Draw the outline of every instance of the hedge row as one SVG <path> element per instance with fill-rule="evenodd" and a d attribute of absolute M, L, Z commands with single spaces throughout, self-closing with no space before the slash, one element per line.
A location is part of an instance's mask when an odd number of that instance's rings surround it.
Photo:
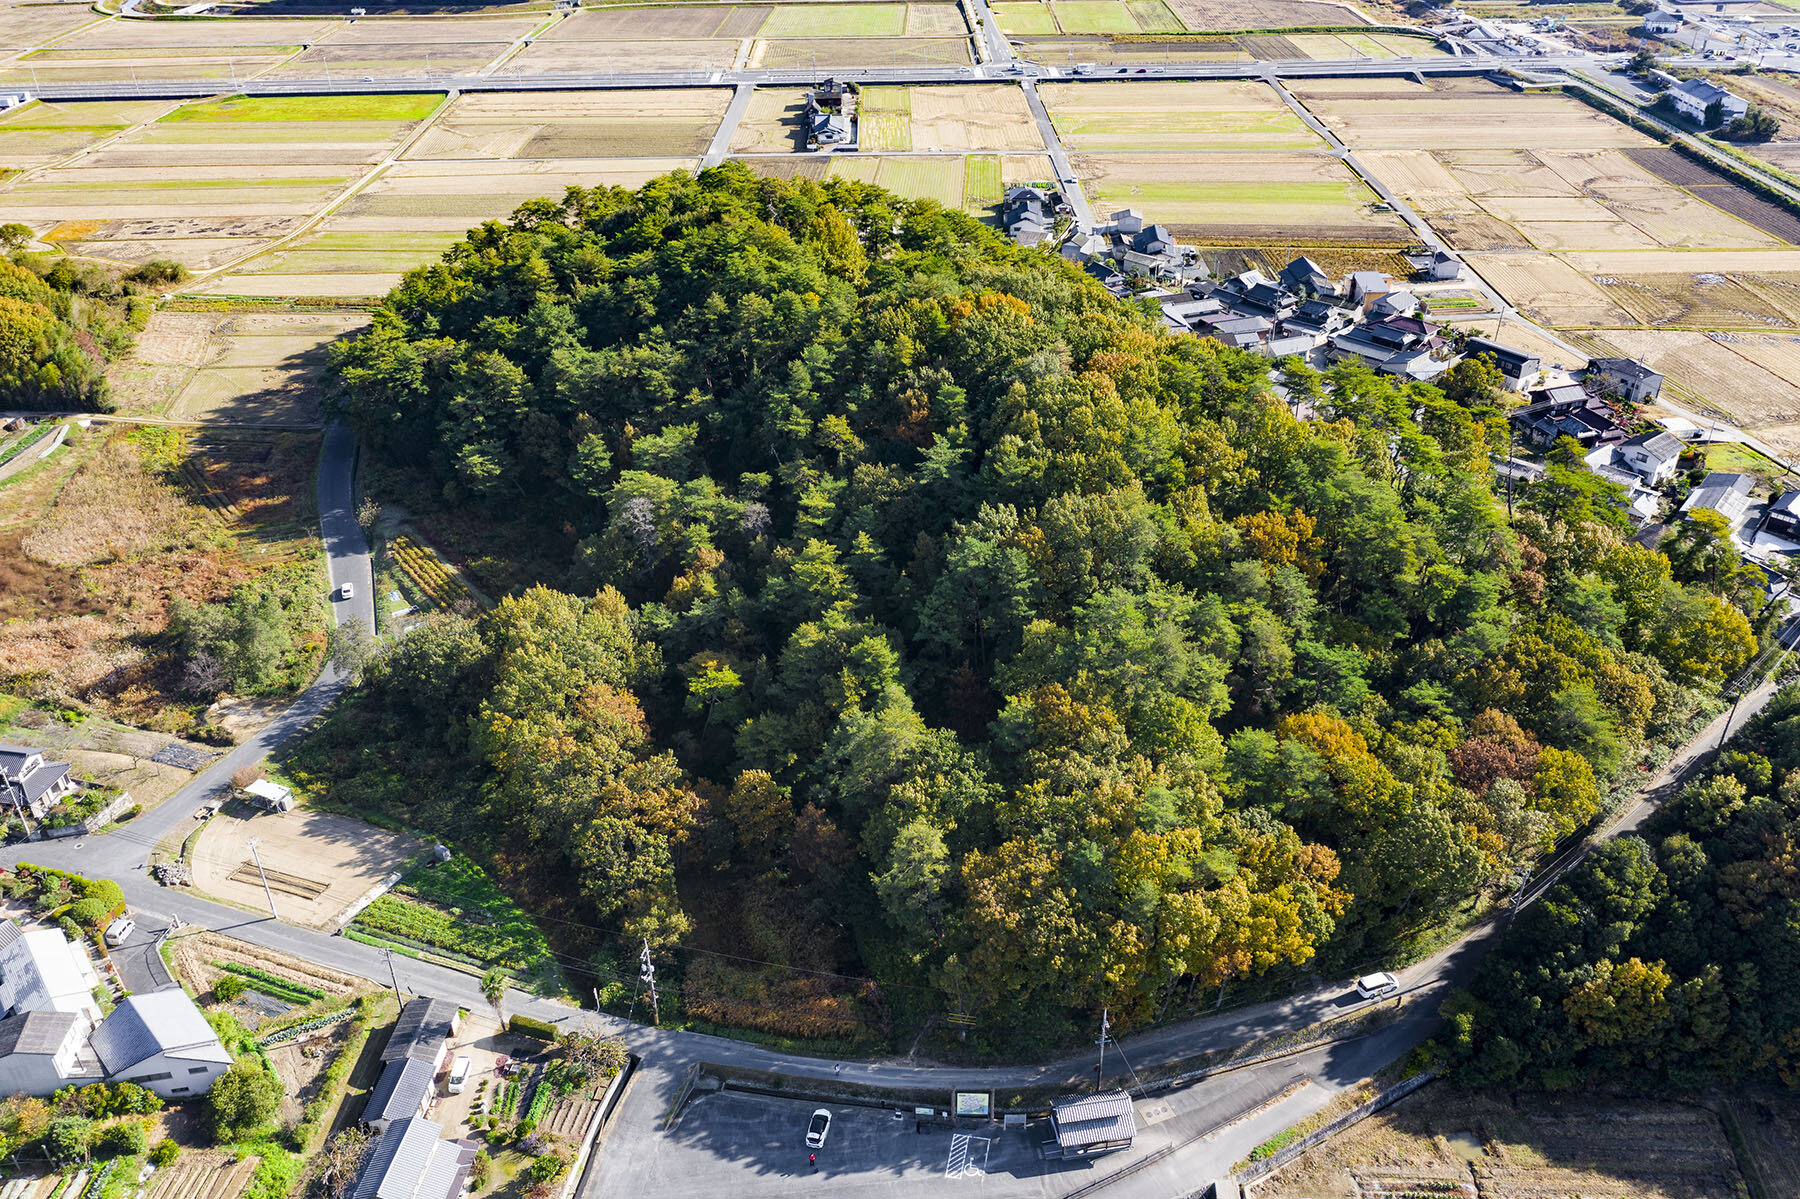
<path fill-rule="evenodd" d="M 509 1020 L 507 1026 L 508 1031 L 514 1034 L 554 1043 L 559 1034 L 554 1025 L 531 1017 L 515 1014 Z"/>

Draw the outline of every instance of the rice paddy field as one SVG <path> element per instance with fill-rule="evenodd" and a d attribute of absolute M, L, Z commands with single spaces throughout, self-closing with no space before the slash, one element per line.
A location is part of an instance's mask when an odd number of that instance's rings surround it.
<path fill-rule="evenodd" d="M 1374 23 L 1356 5 L 1328 0 L 1168 0 L 1170 8 L 1187 29 L 1197 32 L 1288 28 L 1325 25 L 1357 26 Z"/>
<path fill-rule="evenodd" d="M 929 199 L 948 207 L 984 214 L 999 203 L 1004 186 L 1045 182 L 1055 176 L 1047 154 L 1018 154 L 970 155 L 942 154 L 938 155 L 844 155 L 831 157 L 824 177 L 873 183 L 911 199 Z M 776 167 L 771 173 L 794 174 L 779 170 L 779 164 L 752 158 L 746 161 L 758 170 Z"/>
<path fill-rule="evenodd" d="M 727 89 L 633 90 L 556 93 L 551 103 L 538 93 L 465 93 L 454 100 L 404 155 L 409 160 L 479 159 L 484 160 L 605 158 L 637 156 L 676 157 L 701 154 L 719 126 L 732 93 Z"/>
<path fill-rule="evenodd" d="M 1424 150 L 1486 149 L 1499 146 L 1526 149 L 1590 149 L 1648 146 L 1649 140 L 1625 125 L 1573 99 L 1550 93 L 1521 94 L 1475 78 L 1435 79 L 1426 84 L 1397 78 L 1345 78 L 1291 81 L 1288 88 L 1323 123 L 1355 150 L 1403 149 Z"/>
<path fill-rule="evenodd" d="M 174 106 L 174 101 L 125 101 L 119 102 L 49 103 L 35 102 L 0 115 L 0 167 L 21 172 L 53 164 L 163 115 Z"/>
<path fill-rule="evenodd" d="M 188 420 L 215 419 L 249 423 L 316 424 L 322 419 L 318 385 L 329 343 L 362 329 L 368 318 L 360 313 L 187 311 L 166 307 L 155 314 L 130 356 L 113 365 L 108 374 L 122 413 Z"/>
<path fill-rule="evenodd" d="M 1330 245 L 1403 246 L 1412 242 L 1410 232 L 1393 214 L 1373 211 L 1376 196 L 1337 159 L 1322 153 L 1251 153 L 1198 155 L 1162 154 L 1078 155 L 1072 164 L 1098 214 L 1132 206 L 1173 229 L 1182 240 L 1201 243 L 1225 241 L 1235 244 L 1291 244 L 1295 242 Z"/>
<path fill-rule="evenodd" d="M 968 25 L 954 3 L 705 4 L 585 9 L 558 20 L 499 68 L 500 75 L 587 69 L 599 58 L 620 69 L 642 71 L 769 66 L 818 66 L 823 69 L 875 65 L 968 64 Z"/>
<path fill-rule="evenodd" d="M 1042 138 L 1021 89 L 1008 83 L 909 87 L 864 87 L 859 104 L 859 149 L 863 151 L 1043 151 Z"/>
<path fill-rule="evenodd" d="M 1060 138 L 1071 152 L 1136 151 L 1152 152 L 1320 150 L 1324 144 L 1268 85 L 1257 81 L 1135 81 L 1043 84 L 1039 90 Z"/>
<path fill-rule="evenodd" d="M 41 240 L 76 253 L 127 262 L 169 257 L 195 270 L 209 270 L 247 256 L 298 229 L 390 154 L 443 102 L 439 94 L 366 97 L 228 98 L 175 105 L 67 104 L 26 106 L 0 126 L 0 141 L 9 127 L 31 134 L 33 125 L 82 131 L 95 140 L 79 158 L 36 167 L 0 186 L 0 207 L 7 219 L 27 224 Z"/>

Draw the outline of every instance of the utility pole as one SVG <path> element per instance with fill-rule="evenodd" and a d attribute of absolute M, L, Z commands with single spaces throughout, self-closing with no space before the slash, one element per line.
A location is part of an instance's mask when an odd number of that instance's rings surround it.
<path fill-rule="evenodd" d="M 653 1025 L 659 1024 L 659 1011 L 658 998 L 654 978 L 654 968 L 650 947 L 645 937 L 640 957 L 640 978 L 648 986 L 649 996 L 653 1011 Z"/>
<path fill-rule="evenodd" d="M 393 960 L 393 954 L 391 949 L 385 947 L 382 951 L 383 957 L 390 971 L 390 979 L 398 1002 L 403 1002 Z"/>
<path fill-rule="evenodd" d="M 258 869 L 272 918 L 278 918 L 276 907 L 263 865 L 260 860 L 259 845 L 259 838 L 249 838 L 248 845 Z"/>
<path fill-rule="evenodd" d="M 1096 1092 L 1100 1090 L 1103 1084 L 1104 1059 L 1105 1049 L 1110 1027 L 1110 1008 L 1103 1008 L 1103 1014 L 1099 1039 L 1099 1059 L 1096 1069 Z"/>
<path fill-rule="evenodd" d="M 31 834 L 30 823 L 30 808 L 24 796 L 22 785 L 0 770 L 0 780 L 6 784 L 8 801 L 12 804 L 18 813 L 28 840 Z"/>

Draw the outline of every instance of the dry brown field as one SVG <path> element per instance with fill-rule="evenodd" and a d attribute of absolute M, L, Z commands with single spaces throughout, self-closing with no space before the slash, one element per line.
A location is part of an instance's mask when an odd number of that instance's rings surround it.
<path fill-rule="evenodd" d="M 1253 55 L 1232 42 L 1223 43 L 1063 41 L 1036 39 L 1021 45 L 1018 52 L 1022 58 L 1041 63 L 1066 66 L 1077 62 L 1092 62 L 1105 65 L 1134 65 L 1144 63 L 1228 63 L 1254 61 Z"/>
<path fill-rule="evenodd" d="M 599 8 L 579 11 L 552 26 L 538 42 L 638 40 L 685 40 L 715 38 L 737 39 L 755 36 L 774 9 L 767 5 L 697 5 L 689 6 L 629 8 Z"/>
<path fill-rule="evenodd" d="M 0 117 L 0 170 L 26 171 L 51 165 L 145 121 L 151 121 L 174 106 L 174 101 L 130 101 L 126 102 L 40 103 L 27 104 Z"/>
<path fill-rule="evenodd" d="M 732 94 L 725 88 L 557 93 L 551 104 L 539 93 L 470 93 L 459 97 L 406 153 L 408 160 L 465 159 L 543 159 L 604 158 L 647 153 L 665 157 L 698 154 L 705 149 L 723 116 Z"/>
<path fill-rule="evenodd" d="M 931 151 L 1042 151 L 1043 141 L 1021 89 L 1011 84 L 975 84 L 900 88 L 865 87 L 859 145 L 870 150 Z M 871 115 L 879 110 L 893 112 L 892 135 L 878 144 L 870 144 L 875 125 Z"/>
<path fill-rule="evenodd" d="M 317 424 L 322 418 L 318 385 L 328 343 L 365 327 L 368 317 L 362 313 L 298 312 L 186 312 L 165 307 L 155 314 L 128 357 L 113 365 L 108 375 L 121 411 L 128 414 L 280 424 Z"/>
<path fill-rule="evenodd" d="M 1520 94 L 1477 80 L 1440 80 L 1424 86 L 1397 79 L 1294 81 L 1289 89 L 1325 124 L 1354 149 L 1477 149 L 1497 146 L 1557 149 L 1644 146 L 1651 142 L 1626 126 L 1570 98 L 1548 94 Z"/>
<path fill-rule="evenodd" d="M 1365 15 L 1350 4 L 1331 3 L 1319 0 L 1168 0 L 1169 7 L 1189 30 L 1198 31 L 1234 30 L 1322 25 L 1358 25 L 1370 23 Z"/>
<path fill-rule="evenodd" d="M 402 871 L 424 846 L 412 838 L 380 830 L 348 818 L 301 809 L 280 813 L 251 813 L 247 806 L 243 814 L 221 813 L 208 822 L 192 849 L 191 873 L 196 891 L 245 908 L 267 911 L 267 898 L 247 844 L 254 836 L 259 842 L 259 854 L 275 897 L 275 909 L 283 921 L 315 929 L 332 930 L 345 910 L 388 874 Z"/>
<path fill-rule="evenodd" d="M 88 7 L 76 4 L 7 3 L 0 6 L 0 52 L 8 53 L 43 45 L 63 37 L 87 24 L 96 23 L 105 19 Z"/>
<path fill-rule="evenodd" d="M 390 77 L 437 77 L 454 74 L 474 74 L 507 51 L 512 43 L 504 41 L 478 42 L 448 42 L 340 43 L 334 40 L 316 45 L 265 72 L 268 77 L 306 80 L 363 76 Z"/>
<path fill-rule="evenodd" d="M 1632 317 L 1584 273 L 1557 256 L 1545 253 L 1483 253 L 1468 254 L 1468 265 L 1490 283 L 1507 300 L 1533 320 L 1554 327 L 1581 326 L 1621 326 L 1635 323 Z"/>
<path fill-rule="evenodd" d="M 276 19 L 231 17 L 215 19 L 186 19 L 178 21 L 153 21 L 117 18 L 81 31 L 78 35 L 57 43 L 63 49 L 111 49 L 141 51 L 194 48 L 212 51 L 218 47 L 297 46 L 314 43 L 344 27 L 341 19 L 308 18 Z"/>
<path fill-rule="evenodd" d="M 0 68 L 0 84 L 27 87 L 52 83 L 80 83 L 103 77 L 135 82 L 208 80 L 228 86 L 235 80 L 247 80 L 272 70 L 300 48 L 296 46 L 289 48 L 250 47 L 200 51 L 175 50 L 166 52 L 45 50 Z"/>
<path fill-rule="evenodd" d="M 538 41 L 507 60 L 496 72 L 501 76 L 593 71 L 598 63 L 620 71 L 642 72 L 731 68 L 747 45 L 738 39 L 691 40 L 646 40 L 605 42 L 577 41 Z"/>
<path fill-rule="evenodd" d="M 1701 332 L 1638 329 L 1608 330 L 1588 337 L 1604 354 L 1636 357 L 1666 376 L 1666 386 L 1676 400 L 1720 411 L 1736 424 L 1760 434 L 1774 426 L 1791 426 L 1800 421 L 1800 375 L 1792 370 L 1796 356 L 1789 337 L 1740 333 L 1709 335 Z"/>
<path fill-rule="evenodd" d="M 1257 1199 L 1354 1199 L 1383 1194 L 1485 1195 L 1541 1199 L 1710 1199 L 1747 1194 L 1733 1148 L 1716 1114 L 1696 1105 L 1615 1100 L 1454 1091 L 1441 1081 L 1314 1149 L 1258 1187 Z"/>
<path fill-rule="evenodd" d="M 365 17 L 352 22 L 342 22 L 313 44 L 337 47 L 349 45 L 442 44 L 485 42 L 507 43 L 531 33 L 544 20 L 541 14 L 529 16 L 471 16 L 433 17 L 411 16 L 395 18 Z"/>
<path fill-rule="evenodd" d="M 801 89 L 757 88 L 733 133 L 729 149 L 733 153 L 780 153 L 805 149 L 803 116 L 806 95 Z M 819 174 L 823 177 L 824 167 L 822 163 Z"/>

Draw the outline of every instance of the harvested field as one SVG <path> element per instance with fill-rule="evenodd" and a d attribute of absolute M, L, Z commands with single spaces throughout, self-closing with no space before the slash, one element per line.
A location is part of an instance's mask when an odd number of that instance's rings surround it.
<path fill-rule="evenodd" d="M 1634 319 L 1614 302 L 1608 293 L 1564 259 L 1545 253 L 1475 253 L 1468 256 L 1469 266 L 1532 320 L 1554 327 L 1583 326 L 1618 326 L 1635 324 Z"/>
<path fill-rule="evenodd" d="M 686 40 L 716 38 L 739 38 L 755 36 L 775 9 L 767 5 L 694 5 L 667 7 L 584 9 L 553 25 L 538 41 L 553 42 L 584 40 Z"/>
<path fill-rule="evenodd" d="M 352 22 L 341 22 L 329 33 L 313 44 L 332 46 L 410 44 L 450 44 L 484 42 L 507 43 L 531 33 L 542 22 L 540 16 L 471 16 L 431 17 L 411 15 L 400 17 L 366 16 Z"/>
<path fill-rule="evenodd" d="M 291 46 L 314 43 L 345 24 L 342 19 L 267 19 L 231 17 L 227 18 L 191 18 L 178 21 L 139 20 L 116 18 L 85 29 L 77 36 L 58 43 L 61 48 L 152 50 L 191 48 L 210 50 L 220 47 Z"/>
<path fill-rule="evenodd" d="M 158 1172 L 144 1190 L 144 1199 L 237 1199 L 249 1182 L 261 1158 L 252 1154 L 237 1162 L 229 1152 L 214 1150 L 189 1150 L 177 1161 Z"/>
<path fill-rule="evenodd" d="M 248 908 L 267 910 L 267 900 L 253 866 L 243 874 L 244 863 L 252 862 L 248 839 L 257 837 L 264 869 L 305 882 L 312 895 L 277 893 L 276 908 L 284 921 L 317 929 L 334 929 L 341 914 L 380 880 L 403 869 L 422 848 L 418 841 L 345 818 L 298 808 L 290 812 L 249 815 L 220 814 L 209 821 L 193 846 L 191 868 L 196 891 Z"/>
<path fill-rule="evenodd" d="M 1079 61 L 1091 61 L 1098 64 L 1132 66 L 1145 63 L 1216 63 L 1252 61 L 1253 55 L 1241 47 L 1240 41 L 1227 40 L 1219 42 L 1112 42 L 1088 40 L 1035 40 L 1022 44 L 1020 56 L 1035 62 L 1062 66 Z"/>
<path fill-rule="evenodd" d="M 1355 1199 L 1374 1194 L 1475 1195 L 1472 1167 L 1484 1195 L 1529 1196 L 1542 1199 L 1710 1199 L 1747 1193 L 1731 1145 L 1717 1116 L 1701 1107 L 1670 1103 L 1522 1095 L 1515 1100 L 1499 1092 L 1460 1092 L 1438 1083 L 1307 1153 L 1260 1188 L 1259 1199 Z"/>
<path fill-rule="evenodd" d="M 484 219 L 504 219 L 523 201 L 543 197 L 560 200 L 569 186 L 638 186 L 660 174 L 697 165 L 694 158 L 615 158 L 583 160 L 466 162 L 408 162 L 397 164 L 333 215 L 323 228 L 333 232 L 462 232 Z"/>
<path fill-rule="evenodd" d="M 948 208 L 962 208 L 964 204 L 964 165 L 961 157 L 944 155 L 927 157 L 839 156 L 832 159 L 828 177 L 852 179 L 876 184 L 906 198 L 934 200 Z"/>
<path fill-rule="evenodd" d="M 1434 40 L 1424 37 L 1346 32 L 1335 34 L 1293 34 L 1281 39 L 1291 44 L 1298 52 L 1293 57 L 1332 61 L 1402 57 L 1430 57 L 1443 55 Z"/>
<path fill-rule="evenodd" d="M 804 123 L 805 93 L 799 89 L 759 88 L 753 92 L 750 102 L 733 134 L 730 146 L 731 153 L 773 153 L 803 150 L 806 144 Z M 825 165 L 821 160 L 820 178 Z"/>
<path fill-rule="evenodd" d="M 50 165 L 140 123 L 153 120 L 173 106 L 171 101 L 135 101 L 131 102 L 31 103 L 0 116 L 0 164 L 11 170 L 25 170 Z"/>
<path fill-rule="evenodd" d="M 264 78 L 315 79 L 329 75 L 416 76 L 420 79 L 474 73 L 506 52 L 513 43 L 506 41 L 478 42 L 397 42 L 388 44 L 359 42 L 345 43 L 330 41 L 314 46 L 264 73 Z"/>
<path fill-rule="evenodd" d="M 0 50 L 16 51 L 50 43 L 86 25 L 98 23 L 106 19 L 84 6 L 68 4 L 10 3 L 0 7 Z"/>
<path fill-rule="evenodd" d="M 1660 178 L 1687 189 L 1706 202 L 1787 243 L 1800 245 L 1800 217 L 1744 188 L 1725 175 L 1693 161 L 1672 149 L 1661 147 L 1643 147 L 1630 151 L 1631 159 Z"/>
<path fill-rule="evenodd" d="M 899 37 L 905 30 L 907 5 L 890 3 L 862 3 L 846 4 L 808 3 L 776 6 L 758 32 L 760 36 L 767 38 L 834 38 Z"/>
<path fill-rule="evenodd" d="M 1219 240 L 1289 244 L 1295 241 L 1369 246 L 1406 245 L 1414 239 L 1396 216 L 1371 210 L 1376 198 L 1338 159 L 1325 154 L 1262 154 L 1165 155 L 1077 155 L 1071 162 L 1097 210 L 1138 207 L 1189 241 Z"/>
<path fill-rule="evenodd" d="M 1666 376 L 1666 387 L 1679 400 L 1721 412 L 1742 427 L 1755 431 L 1767 426 L 1800 423 L 1800 374 L 1792 369 L 1800 355 L 1791 336 L 1630 329 L 1605 331 L 1586 338 L 1603 354 L 1635 356 Z"/>
<path fill-rule="evenodd" d="M 780 40 L 758 40 L 752 49 L 747 65 L 772 69 L 831 68 L 890 66 L 968 65 L 971 61 L 969 41 L 965 38 L 815 38 Z"/>
<path fill-rule="evenodd" d="M 735 160 L 765 176 L 782 179 L 808 178 L 822 181 L 826 178 L 832 161 L 824 157 L 798 157 L 788 158 L 754 157 Z"/>
<path fill-rule="evenodd" d="M 744 43 L 735 39 L 618 41 L 601 44 L 583 41 L 535 42 L 507 60 L 496 73 L 501 76 L 582 71 L 591 70 L 597 57 L 604 57 L 609 65 L 623 71 L 641 72 L 730 68 L 737 58 Z"/>
<path fill-rule="evenodd" d="M 559 93 L 551 106 L 540 95 L 528 93 L 470 93 L 462 95 L 407 152 L 406 159 L 566 159 L 626 156 L 653 148 L 659 156 L 697 154 L 706 148 L 728 105 L 731 93 L 723 88 Z"/>
<path fill-rule="evenodd" d="M 1726 1108 L 1742 1137 L 1749 1157 L 1766 1193 L 1772 1195 L 1800 1195 L 1800 1109 L 1791 1096 L 1771 1094 L 1740 1094 L 1728 1098 Z"/>
<path fill-rule="evenodd" d="M 308 424 L 321 421 L 319 386 L 327 345 L 362 328 L 368 321 L 363 314 L 304 313 L 206 314 L 163 311 L 155 316 L 137 353 L 128 361 L 156 370 L 182 372 L 168 415 L 183 419 L 224 419 L 238 422 Z"/>
<path fill-rule="evenodd" d="M 899 88 L 865 87 L 860 115 L 859 148 L 867 150 L 959 151 L 1037 151 L 1043 149 L 1042 139 L 1021 89 L 1011 84 L 978 84 Z"/>
<path fill-rule="evenodd" d="M 1401 277 L 1410 269 L 1404 257 L 1397 251 L 1389 249 L 1349 247 L 1320 247 L 1315 245 L 1295 244 L 1281 246 L 1203 245 L 1197 247 L 1205 261 L 1219 274 L 1233 274 L 1254 269 L 1272 277 L 1294 258 L 1301 255 L 1311 257 L 1331 276 L 1340 277 L 1357 270 L 1374 270 Z"/>
<path fill-rule="evenodd" d="M 125 78 L 139 82 L 166 80 L 213 81 L 225 86 L 262 74 L 301 49 L 298 45 L 287 47 L 243 48 L 224 47 L 216 51 L 169 51 L 159 54 L 119 51 L 45 49 L 0 70 L 0 83 L 22 88 L 44 83 L 85 83 L 97 77 Z"/>
<path fill-rule="evenodd" d="M 1363 25 L 1371 23 L 1358 9 L 1349 4 L 1331 3 L 1326 0 L 1169 0 L 1169 6 L 1187 28 L 1196 32 L 1278 28 L 1324 25 Z"/>
<path fill-rule="evenodd" d="M 1573 353 L 1517 321 L 1504 322 L 1497 317 L 1462 318 L 1451 317 L 1443 322 L 1449 327 L 1464 330 L 1473 335 L 1491 338 L 1537 355 L 1546 367 L 1577 372 L 1586 366 L 1587 355 L 1579 352 Z"/>
<path fill-rule="evenodd" d="M 1061 32 L 1054 15 L 1047 3 L 998 3 L 990 6 L 1005 33 L 1016 35 L 1054 35 Z"/>
<path fill-rule="evenodd" d="M 1123 0 L 1050 0 L 1050 6 L 1061 32 L 1071 34 L 1139 33 L 1143 31 Z"/>
<path fill-rule="evenodd" d="M 1257 82 L 1161 82 L 1046 83 L 1038 89 L 1060 136 L 1071 151 L 1309 150 L 1322 148 L 1322 143 L 1267 85 Z"/>
<path fill-rule="evenodd" d="M 1521 94 L 1478 80 L 1439 80 L 1423 87 L 1397 78 L 1360 80 L 1291 80 L 1290 89 L 1319 120 L 1355 149 L 1452 149 L 1503 146 L 1558 149 L 1648 146 L 1650 140 L 1613 119 L 1570 98 L 1551 94 Z"/>

